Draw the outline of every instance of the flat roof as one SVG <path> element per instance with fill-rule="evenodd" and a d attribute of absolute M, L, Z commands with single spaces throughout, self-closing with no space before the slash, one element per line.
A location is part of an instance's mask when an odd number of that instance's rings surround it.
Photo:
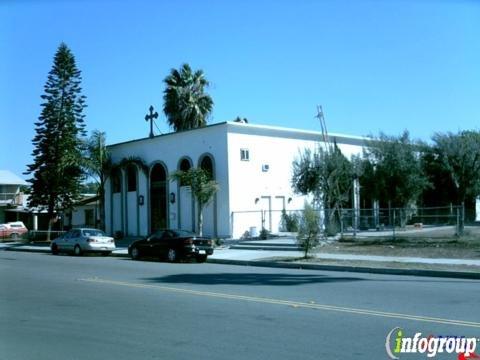
<path fill-rule="evenodd" d="M 227 125 L 230 128 L 246 134 L 265 133 L 269 132 L 277 134 L 281 137 L 290 137 L 292 136 L 300 138 L 316 138 L 323 139 L 323 135 L 322 132 L 309 130 L 305 130 L 285 127 L 265 125 L 228 121 L 216 123 L 193 129 L 177 132 L 173 132 L 157 135 L 152 138 L 148 137 L 121 142 L 108 145 L 107 147 L 112 147 L 135 142 L 144 141 L 152 139 L 170 136 L 189 132 L 200 131 L 204 129 L 223 125 Z M 329 140 L 340 140 L 342 141 L 360 143 L 369 140 L 370 138 L 362 136 L 358 136 L 335 133 L 328 133 Z"/>

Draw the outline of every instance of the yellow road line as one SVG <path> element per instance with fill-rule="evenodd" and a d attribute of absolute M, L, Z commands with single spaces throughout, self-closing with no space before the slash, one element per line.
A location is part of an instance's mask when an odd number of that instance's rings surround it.
<path fill-rule="evenodd" d="M 78 279 L 78 280 L 88 282 L 139 288 L 153 289 L 171 292 L 181 293 L 199 296 L 203 296 L 228 299 L 289 306 L 297 308 L 307 308 L 312 309 L 356 314 L 408 320 L 441 324 L 454 325 L 468 327 L 480 328 L 480 323 L 470 321 L 446 319 L 440 318 L 379 311 L 355 308 L 343 307 L 320 304 L 276 299 L 250 296 L 238 295 L 223 293 L 183 289 L 158 285 L 133 283 L 95 278 Z"/>

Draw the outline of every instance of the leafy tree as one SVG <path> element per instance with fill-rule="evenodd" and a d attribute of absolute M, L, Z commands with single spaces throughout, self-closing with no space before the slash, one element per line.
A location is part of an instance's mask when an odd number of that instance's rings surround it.
<path fill-rule="evenodd" d="M 405 208 L 416 201 L 422 193 L 430 184 L 423 170 L 418 144 L 416 144 L 410 139 L 408 131 L 404 131 L 399 137 L 392 136 L 388 136 L 382 133 L 378 138 L 368 141 L 365 151 L 365 158 L 370 164 L 368 170 L 371 177 L 370 182 L 374 181 L 377 190 L 375 192 L 380 200 L 386 199 L 392 206 Z"/>
<path fill-rule="evenodd" d="M 200 168 L 191 168 L 186 171 L 178 171 L 172 174 L 171 178 L 182 183 L 183 184 L 191 187 L 192 194 L 197 204 L 198 213 L 197 214 L 197 233 L 202 237 L 203 231 L 203 212 L 205 208 L 212 200 L 215 194 L 219 189 L 219 185 L 213 180 L 211 180 L 211 176 L 208 171 Z"/>
<path fill-rule="evenodd" d="M 349 201 L 349 193 L 352 187 L 353 171 L 352 165 L 342 153 L 335 143 L 330 152 L 320 148 L 313 153 L 310 149 L 305 149 L 293 163 L 293 169 L 292 184 L 294 191 L 300 194 L 313 194 L 316 201 L 321 202 L 328 208 L 334 208 L 338 206 L 343 205 Z"/>
<path fill-rule="evenodd" d="M 446 183 L 447 187 L 441 189 L 444 194 L 457 204 L 463 204 L 466 209 L 474 209 L 475 198 L 480 194 L 480 133 L 477 131 L 463 131 L 457 134 L 448 133 L 444 134 L 437 133 L 432 137 L 433 143 L 433 161 L 431 162 L 440 175 L 445 175 L 441 182 Z M 464 216 L 462 216 L 458 231 L 460 236 L 463 232 L 464 224 L 463 222 Z"/>
<path fill-rule="evenodd" d="M 352 157 L 352 161 L 355 175 L 359 180 L 360 185 L 360 198 L 362 203 L 361 208 L 367 208 L 372 205 L 374 200 L 380 200 L 379 190 L 376 183 L 375 178 L 375 167 L 368 157 L 361 155 L 356 155 Z"/>
<path fill-rule="evenodd" d="M 424 190 L 422 197 L 422 206 L 443 206 L 447 204 L 459 204 L 460 202 L 457 189 L 450 173 L 445 167 L 442 162 L 442 160 L 434 146 L 427 145 L 422 148 L 422 162 L 423 170 L 432 186 Z"/>
<path fill-rule="evenodd" d="M 205 92 L 205 88 L 210 84 L 205 78 L 202 70 L 193 71 L 188 64 L 183 64 L 179 70 L 173 68 L 170 73 L 164 80 L 166 87 L 164 91 L 164 105 L 163 109 L 169 124 L 176 132 L 205 126 L 207 117 L 211 113 L 213 106 L 213 101 L 209 95 Z"/>
<path fill-rule="evenodd" d="M 295 192 L 304 195 L 313 194 L 315 202 L 331 210 L 328 217 L 327 232 L 332 235 L 338 231 L 339 209 L 349 202 L 354 176 L 354 170 L 352 164 L 342 153 L 336 144 L 335 144 L 326 150 L 319 148 L 314 153 L 309 149 L 305 149 L 293 163 L 293 167 L 292 186 Z"/>
<path fill-rule="evenodd" d="M 307 258 L 309 253 L 313 248 L 317 246 L 319 241 L 320 225 L 320 220 L 318 212 L 306 201 L 304 205 L 304 210 L 300 218 L 299 225 L 298 224 L 297 244 L 304 250 L 304 258 Z"/>
<path fill-rule="evenodd" d="M 42 110 L 39 119 L 36 123 L 36 134 L 32 141 L 34 148 L 32 155 L 34 159 L 34 163 L 27 166 L 28 170 L 24 173 L 33 176 L 28 181 L 31 185 L 31 192 L 28 206 L 47 209 L 50 220 L 49 225 L 49 231 L 56 218 L 56 212 L 65 209 L 71 209 L 75 201 L 79 198 L 80 184 L 83 176 L 82 163 L 83 138 L 85 135 L 83 110 L 85 106 L 85 98 L 81 93 L 81 72 L 77 68 L 74 56 L 66 44 L 61 43 L 55 55 L 53 67 L 49 73 L 44 89 L 44 94 L 40 97 L 45 101 L 41 104 Z M 50 241 L 50 230 L 46 238 Z"/>
<path fill-rule="evenodd" d="M 433 136 L 432 140 L 434 141 L 433 150 L 438 164 L 449 176 L 457 191 L 456 196 L 458 202 L 465 202 L 468 198 L 477 197 L 480 193 L 480 133 L 476 131 L 463 131 L 458 134 L 451 133 L 443 134 L 438 133 Z"/>
<path fill-rule="evenodd" d="M 122 159 L 118 164 L 114 164 L 113 167 L 126 168 L 131 165 L 135 165 L 138 169 L 142 170 L 145 174 L 149 174 L 148 173 L 149 168 L 147 164 L 141 157 L 133 156 L 128 156 L 130 157 L 122 158 Z"/>
<path fill-rule="evenodd" d="M 97 194 L 98 192 L 98 184 L 95 182 L 87 182 L 81 184 L 80 189 L 81 194 Z"/>

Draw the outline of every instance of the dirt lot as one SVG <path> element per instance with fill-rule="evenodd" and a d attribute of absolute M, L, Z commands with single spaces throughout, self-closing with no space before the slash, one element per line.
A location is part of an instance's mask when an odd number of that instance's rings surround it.
<path fill-rule="evenodd" d="M 344 253 L 366 255 L 400 256 L 411 257 L 438 258 L 467 259 L 480 259 L 480 227 L 466 227 L 464 235 L 460 237 L 455 237 L 453 227 L 440 228 L 408 229 L 405 231 L 397 231 L 394 240 L 391 233 L 387 234 L 378 233 L 366 234 L 360 234 L 355 237 L 348 235 L 337 241 L 325 243 L 318 250 L 319 252 L 332 253 Z"/>

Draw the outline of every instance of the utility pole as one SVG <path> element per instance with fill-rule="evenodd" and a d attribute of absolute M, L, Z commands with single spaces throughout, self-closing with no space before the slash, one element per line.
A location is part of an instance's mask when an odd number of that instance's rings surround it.
<path fill-rule="evenodd" d="M 322 137 L 325 147 L 327 151 L 331 151 L 330 150 L 331 145 L 329 140 L 327 128 L 324 116 L 323 109 L 321 105 L 317 105 L 317 113 L 316 118 L 319 120 L 320 124 L 322 133 Z"/>

